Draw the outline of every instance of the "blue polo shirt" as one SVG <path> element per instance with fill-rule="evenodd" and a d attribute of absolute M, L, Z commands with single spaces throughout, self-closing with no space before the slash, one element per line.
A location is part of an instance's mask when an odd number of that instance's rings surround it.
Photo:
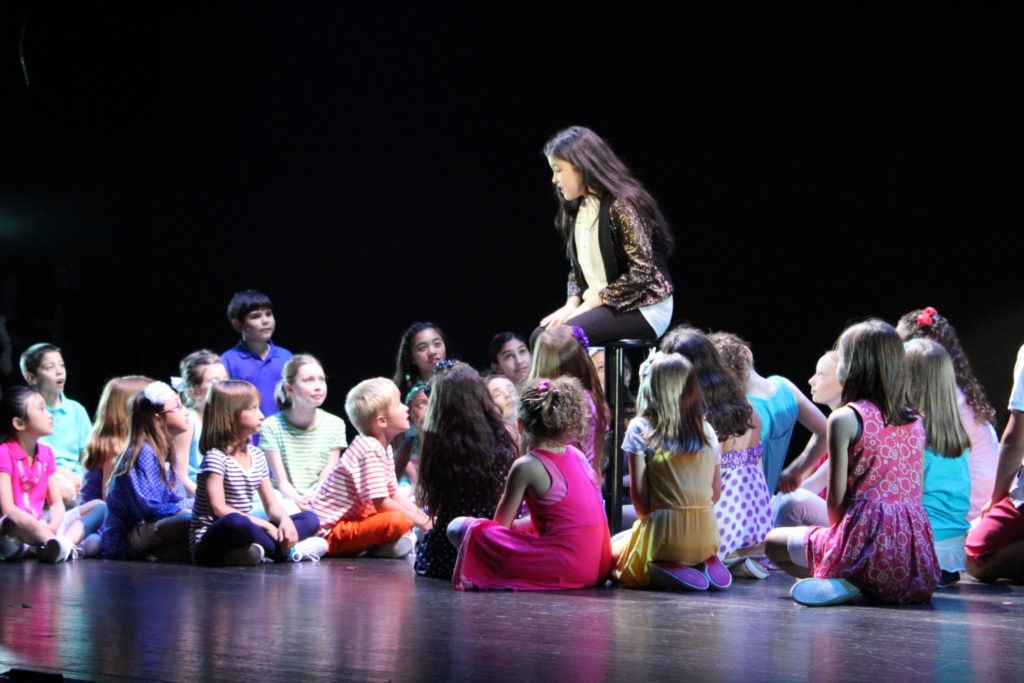
<path fill-rule="evenodd" d="M 278 411 L 273 392 L 281 378 L 284 366 L 293 353 L 270 342 L 269 351 L 264 359 L 249 350 L 241 341 L 234 347 L 220 355 L 231 378 L 249 381 L 260 391 L 261 400 L 260 409 L 266 418 Z"/>
<path fill-rule="evenodd" d="M 53 450 L 57 466 L 66 468 L 81 477 L 85 474 L 80 460 L 81 454 L 86 449 L 92 427 L 92 423 L 86 410 L 80 402 L 67 398 L 62 391 L 60 395 L 60 406 L 56 408 L 46 405 L 47 409 L 53 419 L 53 431 L 51 435 L 40 438 L 39 442 L 47 445 Z"/>

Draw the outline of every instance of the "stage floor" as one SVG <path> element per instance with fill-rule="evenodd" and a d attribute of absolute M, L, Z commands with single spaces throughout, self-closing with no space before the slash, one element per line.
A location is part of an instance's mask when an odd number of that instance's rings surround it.
<path fill-rule="evenodd" d="M 0 565 L 0 674 L 14 668 L 62 674 L 66 680 L 123 681 L 452 681 L 887 680 L 957 680 L 1012 681 L 1024 678 L 1020 649 L 1024 638 L 1024 586 L 1017 584 L 981 585 L 967 578 L 954 588 L 938 591 L 930 605 L 894 608 L 859 603 L 831 608 L 804 608 L 787 597 L 792 580 L 776 570 L 765 581 L 737 580 L 727 593 L 664 593 L 605 588 L 549 593 L 457 593 L 445 582 L 415 577 L 410 560 L 330 559 L 323 562 L 214 569 L 173 564 L 84 561 L 53 566 L 30 561 Z"/>

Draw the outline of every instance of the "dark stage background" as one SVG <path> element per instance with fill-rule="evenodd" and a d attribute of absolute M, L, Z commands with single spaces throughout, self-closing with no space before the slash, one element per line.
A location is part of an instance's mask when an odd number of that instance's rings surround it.
<path fill-rule="evenodd" d="M 136 371 L 166 378 L 185 354 L 203 346 L 222 352 L 236 341 L 223 313 L 235 289 L 262 288 L 274 299 L 280 345 L 321 356 L 332 384 L 326 408 L 341 414 L 344 394 L 358 379 L 391 372 L 400 333 L 414 320 L 433 320 L 447 330 L 452 355 L 480 365 L 491 334 L 507 328 L 528 332 L 542 315 L 563 303 L 566 265 L 551 223 L 555 206 L 541 147 L 550 134 L 570 124 L 586 124 L 605 136 L 656 196 L 676 230 L 676 321 L 738 332 L 753 342 L 759 371 L 786 375 L 801 385 L 846 323 L 873 314 L 893 322 L 910 308 L 933 305 L 955 323 L 1003 422 L 1015 350 L 1024 339 L 1020 290 L 1021 20 L 1015 12 L 972 5 L 929 4 L 915 12 L 877 9 L 823 16 L 785 3 L 716 13 L 629 5 L 607 10 L 579 4 L 535 9 L 447 3 L 61 3 L 20 1 L 2 3 L 0 243 L 6 312 L 18 348 L 49 338 L 67 350 L 70 394 L 93 411 L 105 379 Z"/>

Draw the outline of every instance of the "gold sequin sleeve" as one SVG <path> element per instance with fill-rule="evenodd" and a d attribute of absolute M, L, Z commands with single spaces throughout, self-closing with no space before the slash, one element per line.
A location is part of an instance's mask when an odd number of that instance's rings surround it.
<path fill-rule="evenodd" d="M 673 286 L 668 277 L 655 266 L 653 251 L 651 229 L 640 217 L 633 206 L 627 202 L 617 199 L 610 204 L 610 217 L 614 240 L 625 259 L 621 274 L 599 293 L 603 302 L 619 311 L 633 310 L 642 306 L 652 305 L 673 294 Z"/>

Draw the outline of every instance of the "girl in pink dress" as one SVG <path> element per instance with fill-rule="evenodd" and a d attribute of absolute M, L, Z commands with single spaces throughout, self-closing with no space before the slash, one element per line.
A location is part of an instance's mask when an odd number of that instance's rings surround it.
<path fill-rule="evenodd" d="M 449 540 L 460 548 L 452 581 L 456 590 L 535 590 L 580 588 L 604 584 L 612 567 L 609 529 L 594 472 L 585 461 L 581 452 L 569 443 L 585 427 L 587 410 L 583 392 L 576 378 L 529 380 L 522 394 L 519 413 L 524 449 L 529 452 L 513 463 L 493 520 L 462 517 L 454 519 L 447 528 Z M 515 519 L 525 498 L 530 518 Z"/>
<path fill-rule="evenodd" d="M 922 501 L 925 432 L 921 420 L 908 403 L 909 371 L 902 341 L 894 328 L 878 319 L 849 326 L 838 341 L 838 377 L 843 384 L 842 406 L 829 416 L 827 430 L 830 469 L 827 501 L 830 526 L 777 528 L 767 538 L 768 555 L 776 565 L 796 577 L 812 577 L 795 583 L 790 593 L 797 602 L 814 607 L 843 603 L 862 592 L 886 603 L 906 604 L 929 601 L 939 579 L 939 567 L 934 548 L 931 528 Z"/>

